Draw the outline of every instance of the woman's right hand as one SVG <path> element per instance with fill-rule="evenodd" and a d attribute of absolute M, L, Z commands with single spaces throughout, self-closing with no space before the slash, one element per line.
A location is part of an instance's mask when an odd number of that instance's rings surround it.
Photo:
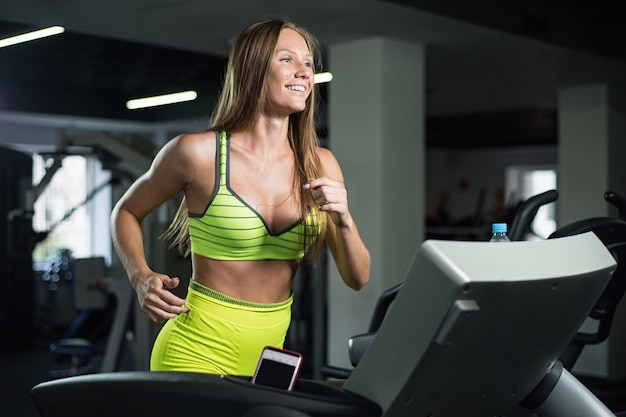
<path fill-rule="evenodd" d="M 165 274 L 153 273 L 147 277 L 136 281 L 135 289 L 141 309 L 148 317 L 152 322 L 161 322 L 168 319 L 173 318 L 182 313 L 188 313 L 189 309 L 185 305 L 186 301 L 172 293 L 170 289 L 176 288 L 180 283 L 179 277 L 171 278 Z"/>

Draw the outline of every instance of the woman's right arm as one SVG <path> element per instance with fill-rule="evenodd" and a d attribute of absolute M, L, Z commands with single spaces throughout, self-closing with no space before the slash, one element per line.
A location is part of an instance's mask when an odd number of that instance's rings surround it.
<path fill-rule="evenodd" d="M 123 266 L 137 295 L 141 309 L 152 321 L 159 322 L 189 311 L 184 307 L 185 301 L 168 291 L 179 284 L 179 278 L 171 278 L 167 275 L 153 271 L 148 265 L 144 250 L 144 241 L 142 222 L 147 215 L 169 199 L 185 189 L 193 178 L 194 155 L 193 142 L 183 137 L 174 138 L 162 148 L 154 159 L 149 170 L 136 180 L 123 195 L 112 210 L 111 219 L 111 230 L 113 243 Z"/>

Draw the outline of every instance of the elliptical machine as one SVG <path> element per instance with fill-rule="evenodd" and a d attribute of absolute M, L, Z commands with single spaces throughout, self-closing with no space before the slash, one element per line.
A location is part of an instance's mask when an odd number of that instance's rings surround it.
<path fill-rule="evenodd" d="M 579 331 L 559 359 L 565 368 L 571 370 L 586 345 L 597 344 L 604 341 L 608 338 L 616 309 L 626 290 L 626 200 L 613 191 L 606 191 L 603 198 L 618 210 L 618 218 L 606 217 L 597 217 L 581 220 L 562 227 L 553 232 L 547 239 L 558 238 L 580 234 L 591 231 L 601 240 L 617 261 L 617 267 L 605 289 L 589 315 L 590 318 L 597 321 L 597 330 L 591 333 Z M 521 241 L 529 230 L 533 219 L 539 208 L 544 205 L 557 200 L 558 194 L 556 190 L 550 190 L 530 198 L 521 204 L 512 226 L 509 236 L 512 241 Z"/>

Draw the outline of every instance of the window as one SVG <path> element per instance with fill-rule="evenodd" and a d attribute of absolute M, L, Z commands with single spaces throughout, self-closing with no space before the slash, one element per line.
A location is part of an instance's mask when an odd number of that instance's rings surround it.
<path fill-rule="evenodd" d="M 524 201 L 533 196 L 552 189 L 557 189 L 557 171 L 552 167 L 509 167 L 506 171 L 506 185 L 507 191 L 506 195 L 512 196 L 516 196 L 519 202 Z M 525 238 L 529 240 L 538 239 L 546 239 L 550 234 L 556 230 L 556 202 L 554 202 L 540 207 L 531 225 L 531 234 Z"/>
<path fill-rule="evenodd" d="M 69 249 L 73 258 L 82 258 L 96 256 L 103 256 L 110 261 L 111 254 L 108 216 L 111 209 L 110 187 L 108 185 L 110 174 L 102 169 L 100 162 L 94 158 L 77 155 L 63 156 L 62 165 L 54 174 L 51 180 L 35 203 L 34 207 L 33 228 L 39 232 L 49 232 L 48 237 L 36 246 L 33 256 L 34 262 L 43 262 L 55 256 L 60 249 Z M 35 154 L 33 158 L 33 184 L 40 183 L 51 163 L 51 158 Z"/>

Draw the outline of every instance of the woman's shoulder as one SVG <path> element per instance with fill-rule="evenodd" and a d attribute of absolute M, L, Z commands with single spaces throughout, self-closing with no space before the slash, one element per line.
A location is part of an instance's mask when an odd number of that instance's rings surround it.
<path fill-rule="evenodd" d="M 319 158 L 323 169 L 326 174 L 331 177 L 342 177 L 341 169 L 338 161 L 333 153 L 329 149 L 322 147 L 317 147 L 317 153 Z"/>
<path fill-rule="evenodd" d="M 322 164 L 323 165 L 329 165 L 327 164 L 337 165 L 338 163 L 336 158 L 332 151 L 327 148 L 321 147 L 317 147 L 316 150 Z"/>
<path fill-rule="evenodd" d="M 177 136 L 170 140 L 166 146 L 170 148 L 174 152 L 185 156 L 192 159 L 206 155 L 213 156 L 216 148 L 216 135 L 214 131 L 203 131 L 205 132 L 184 133 Z"/>
<path fill-rule="evenodd" d="M 160 150 L 155 159 L 155 165 L 160 166 L 170 167 L 174 166 L 181 170 L 193 169 L 197 166 L 202 166 L 215 160 L 216 143 L 215 136 L 215 132 L 205 131 L 207 132 L 187 133 L 181 134 L 169 140 Z"/>
<path fill-rule="evenodd" d="M 171 141 L 175 142 L 177 146 L 208 146 L 212 145 L 215 146 L 216 136 L 216 132 L 207 130 L 207 131 L 188 133 L 183 133 L 173 138 Z"/>

